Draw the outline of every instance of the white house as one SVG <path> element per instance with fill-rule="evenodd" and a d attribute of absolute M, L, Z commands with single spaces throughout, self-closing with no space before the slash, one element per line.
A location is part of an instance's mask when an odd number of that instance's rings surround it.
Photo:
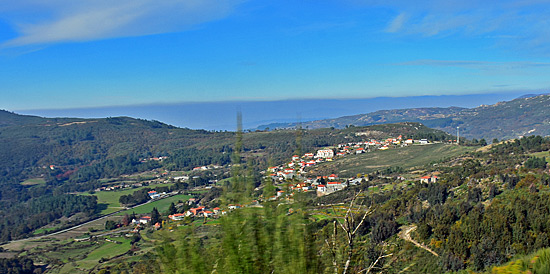
<path fill-rule="evenodd" d="M 326 186 L 327 190 L 326 191 L 327 193 L 331 193 L 336 191 L 344 189 L 345 186 L 341 183 L 337 182 L 328 182 Z"/>
<path fill-rule="evenodd" d="M 324 150 L 318 150 L 316 156 L 314 157 L 319 158 L 330 158 L 334 157 L 334 151 L 331 149 L 326 149 Z"/>
<path fill-rule="evenodd" d="M 317 190 L 318 192 L 322 192 L 322 193 L 326 192 L 326 186 L 321 184 L 317 186 Z"/>
<path fill-rule="evenodd" d="M 150 222 L 151 221 L 151 217 L 149 216 L 144 216 L 140 218 L 139 221 L 142 224 L 146 224 Z"/>
<path fill-rule="evenodd" d="M 180 213 L 176 213 L 178 214 L 169 215 L 169 218 L 172 220 L 176 221 L 183 220 L 186 216 L 187 215 Z"/>

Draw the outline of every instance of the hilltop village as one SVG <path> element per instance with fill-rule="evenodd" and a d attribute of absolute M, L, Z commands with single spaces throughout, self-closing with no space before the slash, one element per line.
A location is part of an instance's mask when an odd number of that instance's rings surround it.
<path fill-rule="evenodd" d="M 401 134 L 395 138 L 391 137 L 384 140 L 377 140 L 371 139 L 370 141 L 339 144 L 333 147 L 317 150 L 317 153 L 306 153 L 302 156 L 297 155 L 293 155 L 291 161 L 283 165 L 269 167 L 267 171 L 270 178 L 279 183 L 291 181 L 302 181 L 290 187 L 290 194 L 281 189 L 277 192 L 277 196 L 270 197 L 269 199 L 275 199 L 286 196 L 298 191 L 304 192 L 309 191 L 316 191 L 317 196 L 323 196 L 343 189 L 351 185 L 356 185 L 367 182 L 371 179 L 367 174 L 359 177 L 343 178 L 339 178 L 337 174 L 323 175 L 319 175 L 314 178 L 308 174 L 308 168 L 324 162 L 330 162 L 352 155 L 367 153 L 376 150 L 387 150 L 392 148 L 409 146 L 414 144 L 421 145 L 427 145 L 431 143 L 426 139 L 415 140 L 411 139 L 403 139 Z M 430 175 L 417 178 L 423 182 L 436 182 L 439 177 Z M 448 143 L 457 142 L 449 139 Z M 398 178 L 404 180 L 403 176 Z"/>

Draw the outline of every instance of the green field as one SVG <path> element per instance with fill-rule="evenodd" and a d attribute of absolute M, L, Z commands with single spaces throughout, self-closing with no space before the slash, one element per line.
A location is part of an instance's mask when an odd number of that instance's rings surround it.
<path fill-rule="evenodd" d="M 103 208 L 100 212 L 101 215 L 112 213 L 117 211 L 123 209 L 119 202 L 120 196 L 132 194 L 134 192 L 143 188 L 153 188 L 160 186 L 166 186 L 168 187 L 174 184 L 157 184 L 155 185 L 147 186 L 116 191 L 103 191 L 97 192 L 93 194 L 98 198 L 98 207 Z"/>
<path fill-rule="evenodd" d="M 46 181 L 44 179 L 38 178 L 34 178 L 36 179 L 29 179 L 21 183 L 21 185 L 27 186 L 40 185 L 46 184 Z"/>
<path fill-rule="evenodd" d="M 59 229 L 55 227 L 51 227 L 53 228 L 42 228 L 38 229 L 33 232 L 33 235 L 35 235 L 43 233 L 47 233 L 54 230 Z"/>
<path fill-rule="evenodd" d="M 160 213 L 162 213 L 167 210 L 172 202 L 176 204 L 179 200 L 185 201 L 193 197 L 190 195 L 179 194 L 181 195 L 177 195 L 167 198 L 153 202 L 131 209 L 121 212 L 115 215 L 123 215 L 127 213 L 130 214 L 133 212 L 137 214 L 145 214 L 150 213 L 153 209 L 153 207 L 156 207 Z"/>
<path fill-rule="evenodd" d="M 102 258 L 109 264 L 108 260 L 116 256 L 126 253 L 131 248 L 130 239 L 119 237 L 109 238 L 120 243 L 109 242 L 101 240 L 99 243 L 92 244 L 88 242 L 78 243 L 71 243 L 63 247 L 59 247 L 60 251 L 48 251 L 46 256 L 51 259 L 55 258 L 65 263 L 62 267 L 52 269 L 50 273 L 89 273 L 93 268 L 97 266 Z M 80 245 L 80 249 L 76 247 Z"/>
<path fill-rule="evenodd" d="M 102 246 L 94 250 L 84 259 L 78 262 L 78 264 L 81 268 L 90 269 L 97 265 L 100 259 L 103 258 L 107 259 L 122 254 L 126 252 L 130 249 L 131 245 L 130 243 L 130 239 L 122 238 L 110 238 L 114 240 L 121 243 L 120 244 L 116 243 L 109 242 L 105 242 Z"/>
<path fill-rule="evenodd" d="M 473 150 L 475 148 L 448 144 L 430 144 L 428 145 L 415 145 L 406 147 L 394 148 L 383 151 L 379 150 L 367 153 L 356 155 L 349 155 L 341 159 L 330 162 L 323 163 L 315 167 L 311 172 L 313 174 L 328 174 L 336 172 L 341 177 L 353 177 L 360 173 L 369 173 L 378 170 L 382 170 L 391 167 L 400 167 L 406 170 L 413 167 L 423 166 L 432 162 L 437 162 L 448 158 L 457 156 Z"/>
<path fill-rule="evenodd" d="M 539 157 L 544 157 L 549 164 L 550 162 L 550 152 L 548 151 L 541 151 L 543 152 L 538 152 L 529 154 L 529 156 L 537 157 L 541 158 Z"/>

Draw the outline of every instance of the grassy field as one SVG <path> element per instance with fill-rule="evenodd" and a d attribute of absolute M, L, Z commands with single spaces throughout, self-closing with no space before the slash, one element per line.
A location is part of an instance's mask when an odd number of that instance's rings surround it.
<path fill-rule="evenodd" d="M 27 186 L 40 185 L 46 184 L 46 181 L 44 179 L 38 178 L 34 178 L 36 179 L 29 179 L 21 183 L 21 185 Z"/>
<path fill-rule="evenodd" d="M 544 151 L 542 152 L 538 152 L 529 154 L 529 156 L 540 157 L 538 158 L 543 157 L 544 157 L 549 164 L 550 162 L 550 152 L 548 151 Z"/>
<path fill-rule="evenodd" d="M 431 144 L 427 145 L 416 145 L 400 148 L 396 148 L 383 151 L 377 150 L 372 152 L 356 155 L 350 155 L 332 162 L 323 163 L 312 169 L 311 174 L 324 174 L 337 173 L 341 177 L 353 177 L 360 173 L 369 173 L 378 170 L 382 170 L 391 167 L 400 167 L 406 170 L 413 167 L 423 166 L 432 162 L 437 162 L 448 158 L 457 156 L 473 150 L 475 148 L 454 145 L 450 144 Z"/>
<path fill-rule="evenodd" d="M 57 229 L 56 227 L 53 227 L 49 228 L 42 228 L 38 229 L 33 232 L 33 235 L 37 235 L 42 233 L 46 233 Z"/>
<path fill-rule="evenodd" d="M 128 195 L 134 192 L 143 188 L 154 188 L 158 186 L 168 187 L 174 184 L 157 184 L 155 185 L 147 186 L 117 191 L 103 191 L 97 192 L 93 194 L 98 198 L 98 206 L 103 208 L 100 213 L 102 215 L 111 213 L 123 209 L 119 202 L 120 197 L 123 195 Z"/>
<path fill-rule="evenodd" d="M 122 238 L 110 238 L 120 243 L 106 242 L 100 247 L 90 252 L 86 258 L 78 262 L 79 268 L 90 269 L 97 265 L 100 259 L 103 258 L 107 259 L 122 254 L 126 252 L 130 249 L 131 245 L 130 243 L 130 239 Z"/>
<path fill-rule="evenodd" d="M 99 264 L 102 257 L 108 264 L 108 260 L 116 256 L 124 254 L 131 248 L 130 239 L 121 237 L 108 238 L 115 241 L 118 243 L 101 240 L 96 243 L 85 242 L 79 243 L 70 243 L 64 246 L 61 246 L 55 251 L 50 250 L 44 255 L 51 259 L 58 260 L 65 264 L 61 267 L 52 269 L 49 273 L 57 273 L 61 274 L 70 273 L 90 273 L 91 270 Z"/>
<path fill-rule="evenodd" d="M 137 207 L 136 208 L 121 212 L 115 215 L 124 215 L 125 213 L 132 214 L 130 213 L 134 212 L 137 214 L 144 214 L 149 213 L 152 211 L 153 207 L 156 207 L 160 213 L 162 213 L 167 210 L 172 202 L 176 204 L 179 200 L 185 201 L 193 197 L 190 195 L 186 195 L 180 194 L 182 195 L 177 195 L 167 198 L 153 202 Z"/>

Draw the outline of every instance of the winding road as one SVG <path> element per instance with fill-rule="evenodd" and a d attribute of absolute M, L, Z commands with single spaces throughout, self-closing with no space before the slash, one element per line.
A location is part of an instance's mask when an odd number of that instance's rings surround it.
<path fill-rule="evenodd" d="M 423 249 L 429 252 L 435 256 L 439 256 L 438 254 L 423 244 L 419 243 L 413 239 L 412 238 L 410 234 L 413 231 L 417 229 L 417 225 L 411 225 L 407 226 L 403 226 L 400 228 L 401 230 L 398 235 L 402 240 L 408 241 L 412 243 L 418 247 Z"/>

